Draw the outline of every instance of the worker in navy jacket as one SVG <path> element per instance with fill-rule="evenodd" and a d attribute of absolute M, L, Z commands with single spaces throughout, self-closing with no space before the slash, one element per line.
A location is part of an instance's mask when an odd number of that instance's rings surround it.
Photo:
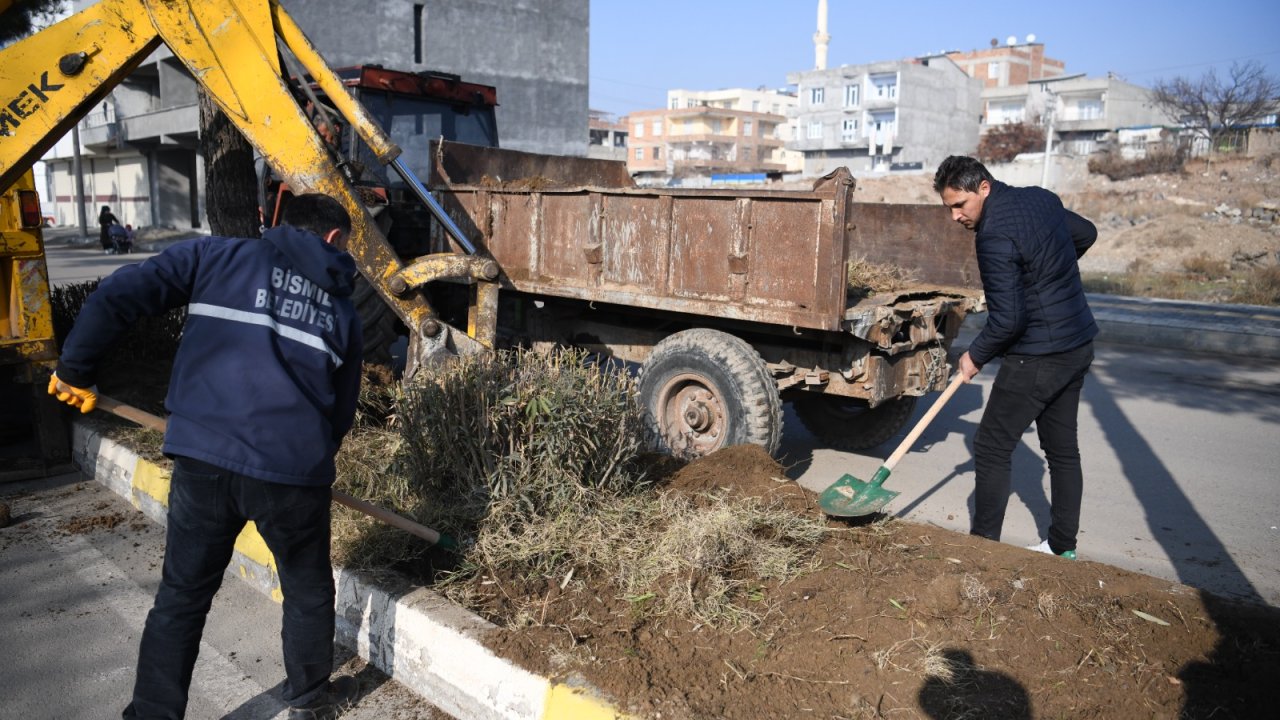
<path fill-rule="evenodd" d="M 356 266 L 344 248 L 352 226 L 345 208 L 327 195 L 298 195 L 286 206 L 284 223 L 255 240 L 210 237 L 177 244 L 143 263 L 123 267 L 104 280 L 85 303 L 66 342 L 49 391 L 85 413 L 96 405 L 95 370 L 116 339 L 139 318 L 186 306 L 187 316 L 165 402 L 169 417 L 162 451 L 174 460 L 162 581 L 142 636 L 134 696 L 124 718 L 179 718 L 183 715 L 205 618 L 243 526 L 252 519 L 275 558 L 283 597 L 284 698 L 294 717 L 318 717 L 355 694 L 353 678 L 330 679 L 333 664 L 334 588 L 330 558 L 330 488 L 335 479 L 334 455 L 353 422 L 360 380 L 362 342 L 359 318 L 351 300 Z"/>
<path fill-rule="evenodd" d="M 972 534 L 999 540 L 1009 496 L 1012 453 L 1022 434 L 1034 421 L 1050 474 L 1051 516 L 1046 541 L 1030 548 L 1074 559 L 1083 486 L 1077 428 L 1080 391 L 1093 357 L 1092 341 L 1098 331 L 1084 293 L 1077 262 L 1096 239 L 1096 228 L 1087 220 L 1064 208 L 1057 195 L 1038 187 L 1015 188 L 995 180 L 982 164 L 971 157 L 949 156 L 935 173 L 934 187 L 954 219 L 975 233 L 976 254 L 989 313 L 984 327 L 959 360 L 959 370 L 969 382 L 992 358 L 1003 358 L 974 441 L 976 485 Z"/>

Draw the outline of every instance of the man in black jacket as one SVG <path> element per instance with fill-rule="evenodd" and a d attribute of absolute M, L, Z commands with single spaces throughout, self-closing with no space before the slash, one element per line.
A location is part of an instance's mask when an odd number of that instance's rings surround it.
<path fill-rule="evenodd" d="M 1077 433 L 1079 399 L 1084 377 L 1093 359 L 1092 341 L 1098 331 L 1083 291 L 1077 261 L 1096 239 L 1096 229 L 1091 222 L 1064 208 L 1057 195 L 1038 187 L 1015 188 L 995 180 L 981 163 L 970 157 L 950 156 L 935 173 L 934 188 L 955 220 L 976 233 L 976 252 L 988 309 L 986 325 L 959 360 L 959 370 L 969 382 L 993 357 L 1003 358 L 974 441 L 976 478 L 975 509 L 970 533 L 999 541 L 1010 490 L 1011 456 L 1023 432 L 1034 422 L 1050 470 L 1051 516 L 1047 540 L 1031 548 L 1071 559 L 1075 556 L 1083 482 Z"/>

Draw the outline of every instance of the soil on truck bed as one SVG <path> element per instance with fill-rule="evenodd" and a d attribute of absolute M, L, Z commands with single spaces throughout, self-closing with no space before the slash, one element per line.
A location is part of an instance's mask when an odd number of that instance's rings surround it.
<path fill-rule="evenodd" d="M 787 584 L 763 583 L 753 591 L 762 620 L 749 630 L 725 631 L 671 618 L 644 618 L 633 602 L 601 577 L 561 589 L 559 579 L 477 578 L 473 590 L 485 599 L 481 612 L 500 624 L 517 622 L 503 613 L 509 598 L 520 595 L 542 598 L 543 616 L 532 626 L 496 631 L 488 640 L 496 651 L 537 672 L 585 678 L 620 706 L 647 718 L 1252 718 L 1269 716 L 1280 701 L 1280 609 L 1233 603 L 1181 585 L 1083 560 L 1074 562 L 925 525 L 879 519 L 860 523 L 833 522 L 816 570 Z M 728 448 L 685 466 L 669 478 L 668 492 L 699 494 L 725 486 L 736 494 L 773 498 L 804 512 L 819 513 L 814 495 L 785 480 L 784 470 L 757 447 Z"/>

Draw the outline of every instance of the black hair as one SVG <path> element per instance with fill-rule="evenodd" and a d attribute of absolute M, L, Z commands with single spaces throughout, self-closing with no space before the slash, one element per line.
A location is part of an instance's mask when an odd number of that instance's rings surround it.
<path fill-rule="evenodd" d="M 972 157 L 952 155 L 946 158 L 940 165 L 935 173 L 933 185 L 935 192 L 940 193 L 946 188 L 971 192 L 977 192 L 982 181 L 994 182 L 994 178 L 982 163 Z"/>
<path fill-rule="evenodd" d="M 294 196 L 285 206 L 282 216 L 282 223 L 315 233 L 322 238 L 335 228 L 348 235 L 352 227 L 350 216 L 342 205 L 330 196 L 318 193 L 308 193 Z"/>

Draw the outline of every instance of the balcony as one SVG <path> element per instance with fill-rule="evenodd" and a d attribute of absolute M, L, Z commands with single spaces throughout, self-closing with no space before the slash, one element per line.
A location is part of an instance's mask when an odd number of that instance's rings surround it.
<path fill-rule="evenodd" d="M 198 139 L 199 125 L 199 114 L 198 105 L 190 104 L 132 116 L 123 119 L 120 123 L 120 142 L 124 144 L 153 146 L 157 145 L 186 146 L 191 145 Z"/>

